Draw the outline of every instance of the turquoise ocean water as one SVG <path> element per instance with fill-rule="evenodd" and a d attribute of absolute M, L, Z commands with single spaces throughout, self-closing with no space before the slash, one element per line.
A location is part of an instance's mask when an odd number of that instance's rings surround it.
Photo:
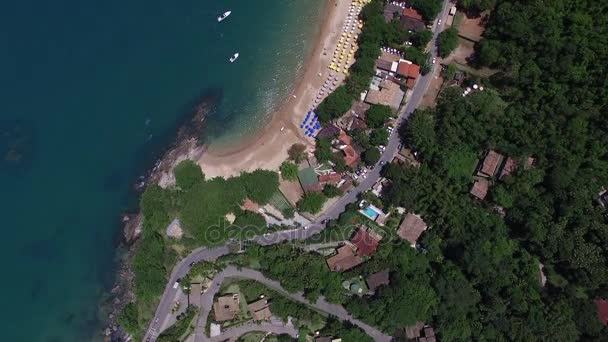
<path fill-rule="evenodd" d="M 2 239 L 1 321 L 3 341 L 92 341 L 100 326 L 99 303 L 114 279 L 116 251 L 119 232 L 119 214 L 137 203 L 131 187 L 163 148 L 171 142 L 176 126 L 196 98 L 210 91 L 219 96 L 219 102 L 210 117 L 208 135 L 211 142 L 225 142 L 252 132 L 265 122 L 268 111 L 288 94 L 318 31 L 324 0 L 276 0 L 242 1 L 237 0 L 123 1 L 61 0 L 52 2 L 22 0 L 4 3 L 0 12 L 0 178 L 3 184 L 0 196 Z M 218 25 L 215 17 L 227 9 L 234 11 L 228 19 Z M 241 55 L 236 63 L 230 64 L 227 59 L 237 50 Z"/>

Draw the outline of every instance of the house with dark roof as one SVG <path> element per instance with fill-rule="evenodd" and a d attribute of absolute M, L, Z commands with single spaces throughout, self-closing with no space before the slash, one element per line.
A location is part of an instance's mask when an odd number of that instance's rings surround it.
<path fill-rule="evenodd" d="M 324 127 L 318 132 L 317 137 L 324 138 L 331 138 L 336 136 L 340 134 L 341 129 L 332 124 L 330 124 Z"/>
<path fill-rule="evenodd" d="M 478 178 L 480 179 L 476 179 L 470 191 L 470 195 L 471 194 L 475 197 L 480 200 L 484 200 L 487 195 L 489 188 L 489 182 L 487 179 L 483 178 Z"/>
<path fill-rule="evenodd" d="M 409 242 L 412 247 L 415 247 L 419 238 L 422 234 L 428 227 L 424 221 L 419 215 L 408 213 L 400 225 L 397 234 L 403 239 Z"/>
<path fill-rule="evenodd" d="M 384 18 L 386 23 L 390 22 L 394 19 L 399 18 L 401 13 L 403 9 L 402 5 L 396 3 L 390 2 L 385 5 L 383 12 Z"/>
<path fill-rule="evenodd" d="M 405 29 L 413 31 L 418 31 L 425 30 L 426 26 L 421 14 L 416 10 L 412 8 L 404 8 L 400 19 L 400 23 Z"/>
<path fill-rule="evenodd" d="M 240 300 L 238 294 L 231 294 L 217 298 L 217 301 L 213 305 L 214 312 L 214 316 L 216 321 L 221 322 L 225 321 L 232 320 L 236 317 L 240 310 Z"/>
<path fill-rule="evenodd" d="M 369 292 L 375 292 L 375 290 L 382 286 L 385 286 L 390 284 L 390 276 L 389 271 L 390 270 L 386 269 L 372 274 L 367 278 L 366 282 L 368 286 L 369 290 Z"/>
<path fill-rule="evenodd" d="M 270 304 L 267 299 L 261 299 L 257 301 L 249 304 L 248 303 L 248 308 L 251 314 L 254 321 L 259 321 L 268 320 L 273 316 L 269 308 Z"/>
<path fill-rule="evenodd" d="M 362 226 L 356 231 L 354 235 L 351 239 L 351 243 L 357 247 L 357 251 L 358 255 L 371 256 L 377 250 L 379 243 L 382 238 L 380 235 L 369 228 Z"/>

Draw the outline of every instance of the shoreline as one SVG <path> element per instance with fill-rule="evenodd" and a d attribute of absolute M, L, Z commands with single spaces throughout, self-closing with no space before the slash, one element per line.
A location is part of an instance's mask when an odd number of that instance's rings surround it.
<path fill-rule="evenodd" d="M 347 15 L 350 2 L 335 0 L 328 0 L 324 6 L 324 13 L 321 22 L 321 27 L 315 38 L 311 52 L 307 56 L 303 65 L 302 72 L 296 75 L 294 91 L 272 112 L 267 123 L 255 134 L 241 138 L 229 146 L 216 147 L 208 146 L 204 154 L 198 159 L 198 163 L 207 177 L 229 177 L 237 175 L 242 172 L 258 169 L 265 169 L 276 170 L 287 157 L 287 150 L 294 143 L 302 143 L 309 149 L 314 147 L 314 139 L 305 137 L 302 130 L 298 127 L 298 123 L 304 117 L 311 106 L 318 90 L 329 73 L 328 67 L 332 57 L 329 53 L 338 41 L 342 26 Z"/>

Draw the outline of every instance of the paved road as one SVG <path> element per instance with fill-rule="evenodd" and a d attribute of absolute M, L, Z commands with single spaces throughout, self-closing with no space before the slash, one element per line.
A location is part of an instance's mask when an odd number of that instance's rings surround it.
<path fill-rule="evenodd" d="M 284 296 L 306 305 L 311 306 L 328 315 L 332 315 L 337 317 L 343 321 L 348 321 L 364 330 L 370 336 L 376 341 L 391 341 L 391 337 L 384 334 L 375 328 L 361 321 L 354 318 L 340 305 L 333 304 L 328 302 L 322 297 L 318 299 L 316 303 L 312 304 L 305 298 L 302 292 L 290 293 L 283 288 L 278 281 L 266 278 L 263 274 L 257 271 L 245 268 L 239 269 L 233 266 L 228 266 L 226 269 L 216 275 L 213 281 L 213 285 L 201 296 L 201 310 L 195 331 L 196 335 L 195 342 L 205 342 L 210 340 L 204 332 L 205 327 L 210 310 L 211 310 L 214 298 L 225 279 L 247 279 L 254 280 L 278 292 Z"/>
<path fill-rule="evenodd" d="M 251 332 L 262 332 L 271 333 L 276 335 L 287 334 L 296 339 L 298 332 L 293 325 L 280 324 L 264 323 L 248 323 L 227 329 L 220 335 L 212 338 L 209 340 L 213 342 L 230 341 L 237 341 L 239 337 Z"/>
<path fill-rule="evenodd" d="M 380 177 L 381 163 L 390 162 L 396 153 L 400 143 L 398 134 L 394 133 L 390 138 L 385 151 L 377 164 L 360 183 L 359 185 L 341 198 L 306 229 L 304 228 L 278 232 L 255 238 L 252 240 L 262 245 L 269 245 L 281 242 L 307 238 L 322 231 L 326 227 L 321 223 L 325 219 L 336 219 L 345 209 L 348 204 L 356 201 L 359 194 L 370 189 Z M 170 314 L 171 306 L 180 289 L 174 289 L 173 285 L 177 279 L 185 276 L 193 263 L 204 261 L 211 261 L 229 253 L 229 248 L 225 246 L 214 248 L 199 248 L 194 251 L 174 267 L 154 317 L 144 337 L 144 341 L 154 341 L 162 324 Z M 438 66 L 433 64 L 433 70 L 427 74 L 420 77 L 413 90 L 409 101 L 402 109 L 397 120 L 397 127 L 407 120 L 418 106 L 428 87 Z M 438 35 L 442 30 L 450 4 L 449 0 L 444 0 L 443 10 L 438 17 L 442 19 L 441 26 L 435 22 L 430 52 L 432 56 L 437 56 L 436 44 Z M 211 301 L 208 307 L 211 307 Z"/>

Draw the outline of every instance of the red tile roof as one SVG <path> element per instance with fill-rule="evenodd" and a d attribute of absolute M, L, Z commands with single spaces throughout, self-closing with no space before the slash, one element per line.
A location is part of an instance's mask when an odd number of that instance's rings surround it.
<path fill-rule="evenodd" d="M 415 88 L 414 87 L 415 79 L 411 78 L 408 78 L 406 83 L 408 88 L 411 89 Z"/>
<path fill-rule="evenodd" d="M 331 271 L 345 271 L 354 267 L 362 263 L 363 259 L 357 255 L 355 255 L 353 249 L 349 245 L 345 245 L 337 249 L 337 254 L 334 255 L 328 258 L 326 261 Z"/>
<path fill-rule="evenodd" d="M 358 254 L 368 256 L 372 255 L 376 250 L 378 246 L 379 241 L 375 235 L 362 228 L 359 228 L 351 240 L 351 241 L 357 248 Z"/>
<path fill-rule="evenodd" d="M 341 175 L 338 173 L 329 173 L 331 174 L 320 175 L 318 178 L 319 182 L 324 183 L 333 182 L 337 182 L 341 180 Z"/>
<path fill-rule="evenodd" d="M 341 131 L 339 136 L 338 139 L 340 142 L 346 145 L 350 145 L 352 140 L 350 136 L 349 136 L 343 131 Z"/>
<path fill-rule="evenodd" d="M 402 15 L 407 16 L 407 17 L 419 20 L 421 20 L 423 19 L 421 14 L 416 10 L 413 8 L 405 8 L 402 13 Z"/>
<path fill-rule="evenodd" d="M 420 66 L 416 65 L 417 64 L 412 64 L 405 62 L 400 62 L 398 65 L 397 71 L 398 75 L 409 78 L 411 78 L 415 79 L 419 77 L 420 73 Z"/>
<path fill-rule="evenodd" d="M 471 190 L 470 191 L 471 194 L 481 200 L 485 199 L 486 196 L 488 191 L 489 185 L 489 183 L 487 179 L 480 179 L 476 180 Z"/>
<path fill-rule="evenodd" d="M 415 79 L 419 77 L 420 73 L 420 66 L 416 64 L 411 64 L 409 70 L 409 72 L 408 77 L 413 78 Z"/>
<path fill-rule="evenodd" d="M 347 145 L 343 150 L 343 151 L 345 155 L 344 159 L 347 166 L 353 166 L 358 162 L 359 158 L 359 157 L 354 148 L 350 145 Z"/>
<path fill-rule="evenodd" d="M 608 326 L 608 301 L 604 299 L 598 298 L 595 301 L 597 307 L 598 313 L 598 317 L 603 325 Z"/>

